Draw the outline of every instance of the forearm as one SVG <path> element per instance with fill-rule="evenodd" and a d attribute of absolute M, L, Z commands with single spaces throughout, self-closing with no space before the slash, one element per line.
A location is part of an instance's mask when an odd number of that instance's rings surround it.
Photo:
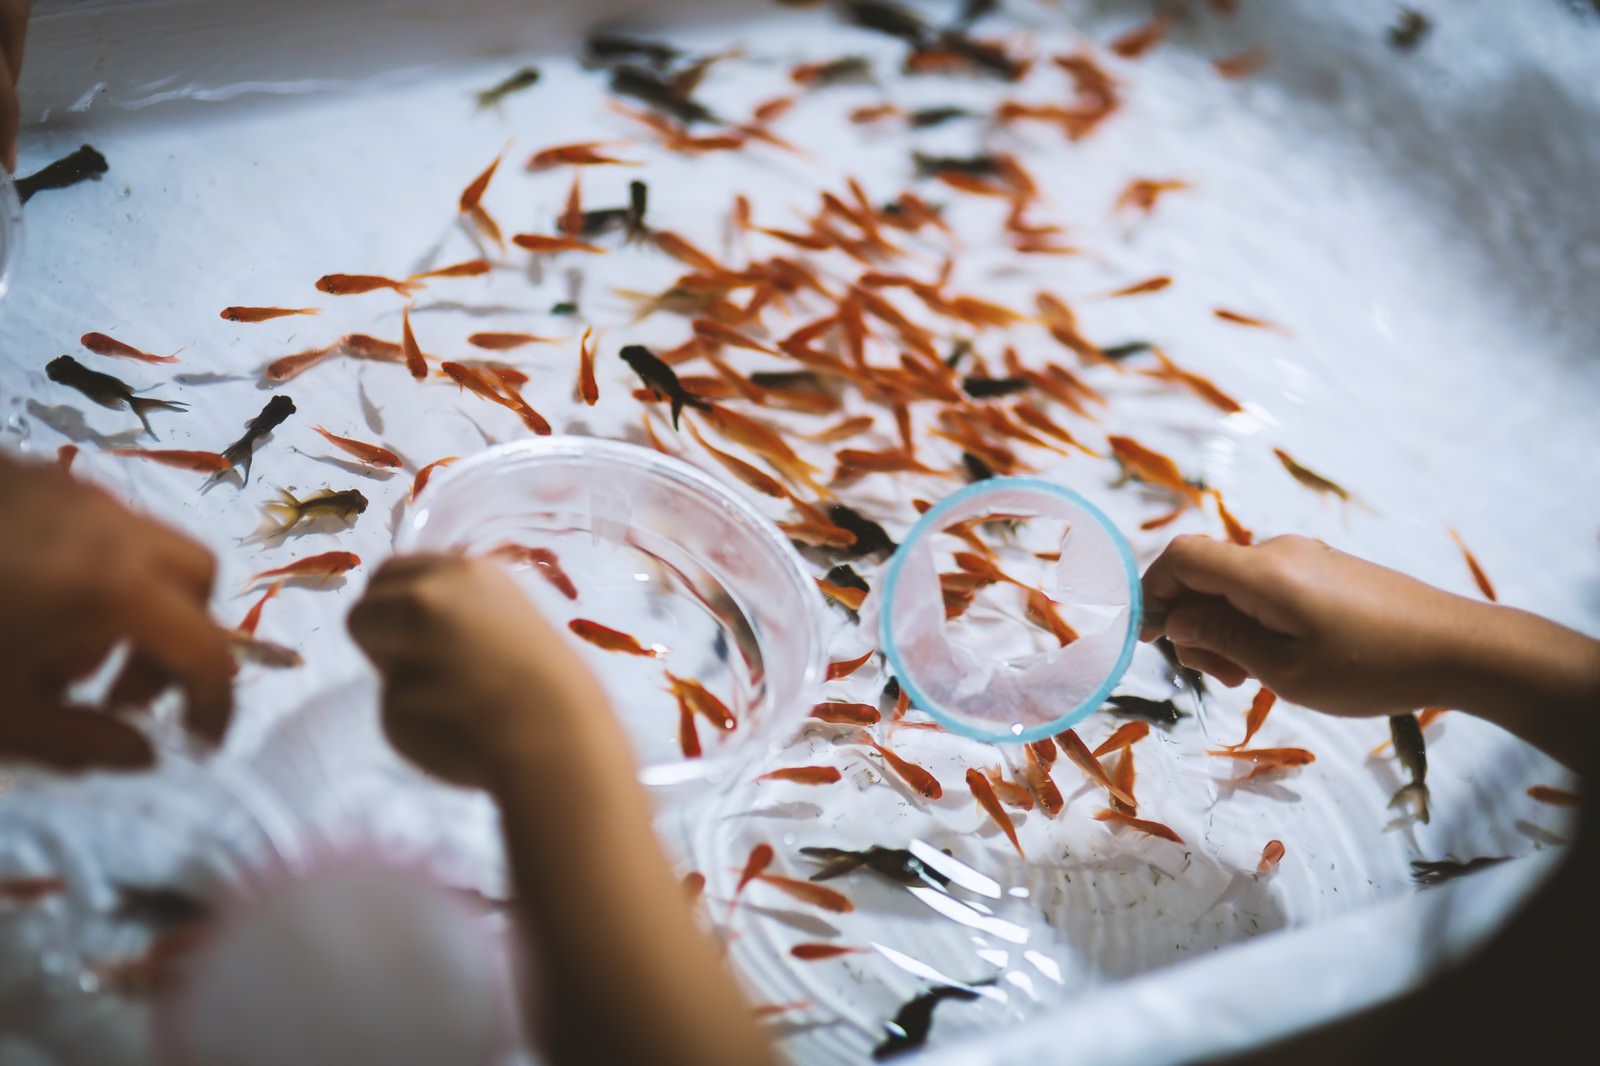
<path fill-rule="evenodd" d="M 696 929 L 687 899 L 652 833 L 649 803 L 636 779 L 625 737 L 610 719 L 591 713 L 560 757 L 535 753 L 527 760 L 507 751 L 492 789 L 501 810 L 519 914 L 535 964 L 530 1006 L 542 1039 L 555 1062 L 639 1062 L 750 1066 L 772 1061 L 768 1045 L 709 940 Z M 535 751 L 549 753 L 548 742 Z"/>
<path fill-rule="evenodd" d="M 1482 717 L 1517 735 L 1574 770 L 1593 766 L 1600 741 L 1600 642 L 1528 611 L 1477 603 L 1455 621 L 1453 664 L 1442 684 L 1440 703 Z"/>

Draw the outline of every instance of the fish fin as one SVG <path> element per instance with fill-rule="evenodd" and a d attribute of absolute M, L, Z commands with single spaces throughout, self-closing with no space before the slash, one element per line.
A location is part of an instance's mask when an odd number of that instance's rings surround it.
<path fill-rule="evenodd" d="M 129 396 L 127 400 L 129 407 L 140 421 L 146 433 L 154 440 L 159 439 L 153 430 L 149 422 L 148 415 L 150 411 L 161 409 L 177 411 L 187 410 L 188 404 L 177 401 L 168 401 L 145 397 Z"/>
<path fill-rule="evenodd" d="M 674 392 L 670 397 L 672 423 L 674 431 L 679 431 L 679 419 L 682 410 L 685 404 L 685 396 L 680 392 Z"/>
<path fill-rule="evenodd" d="M 1420 822 L 1428 825 L 1430 818 L 1429 806 L 1430 802 L 1430 792 L 1423 782 L 1412 782 L 1399 789 L 1392 798 L 1388 806 L 1393 809 L 1404 804 L 1410 804 Z"/>
<path fill-rule="evenodd" d="M 256 539 L 265 539 L 288 530 L 298 518 L 300 511 L 300 502 L 287 489 L 277 488 L 279 499 L 267 502 L 263 507 L 265 516 L 261 525 L 252 536 Z"/>

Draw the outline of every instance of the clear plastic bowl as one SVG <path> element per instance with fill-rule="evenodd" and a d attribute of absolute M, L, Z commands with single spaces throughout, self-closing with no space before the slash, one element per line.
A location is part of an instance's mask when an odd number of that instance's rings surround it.
<path fill-rule="evenodd" d="M 0 167 L 0 304 L 4 300 L 10 289 L 22 246 L 22 207 L 12 178 Z"/>
<path fill-rule="evenodd" d="M 627 634 L 657 653 L 656 658 L 605 650 L 571 637 L 605 684 L 634 744 L 644 783 L 657 786 L 716 779 L 763 756 L 798 728 L 823 673 L 822 599 L 791 545 L 772 522 L 719 480 L 681 461 L 635 445 L 589 437 L 555 436 L 497 446 L 457 464 L 428 489 L 396 534 L 395 549 L 490 553 L 506 543 L 552 552 L 577 591 L 569 599 L 540 564 L 511 565 L 531 598 L 558 628 L 581 618 Z M 678 703 L 668 687 L 667 672 L 703 685 L 732 711 L 737 725 L 724 731 L 699 714 L 693 716 L 702 756 L 686 757 Z"/>
<path fill-rule="evenodd" d="M 1053 482 L 1031 478 L 989 479 L 955 493 L 925 513 L 906 536 L 889 567 L 876 612 L 881 649 L 912 703 L 955 733 L 992 743 L 1032 741 L 1055 735 L 1098 709 L 1126 671 L 1136 649 L 1141 617 L 1140 582 L 1130 547 L 1109 519 L 1082 496 Z M 1021 608 L 1002 604 L 948 623 L 940 578 L 940 559 L 966 549 L 960 540 L 937 538 L 954 524 L 980 520 L 987 515 L 1015 523 L 1012 538 L 997 554 L 996 565 L 1018 584 L 1044 592 L 1054 602 L 1051 608 L 1077 635 L 1064 645 L 1045 627 L 1018 615 Z M 1007 581 L 990 586 L 1021 601 L 1024 594 Z M 1056 551 L 1060 557 L 1044 566 L 1040 556 Z"/>

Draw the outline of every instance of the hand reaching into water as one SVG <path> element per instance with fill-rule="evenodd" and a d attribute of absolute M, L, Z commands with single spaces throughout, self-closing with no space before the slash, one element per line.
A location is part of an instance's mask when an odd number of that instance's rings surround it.
<path fill-rule="evenodd" d="M 1426 706 L 1448 706 L 1480 715 L 1523 737 L 1569 765 L 1581 762 L 1593 744 L 1600 707 L 1600 642 L 1527 612 L 1457 596 L 1302 536 L 1283 536 L 1246 548 L 1195 535 L 1176 538 L 1144 575 L 1145 624 L 1140 639 L 1171 638 L 1181 661 L 1235 687 L 1252 676 L 1286 699 L 1327 713 L 1356 716 L 1401 714 Z"/>
<path fill-rule="evenodd" d="M 226 633 L 206 611 L 216 564 L 207 549 L 163 525 L 129 512 L 110 496 L 52 466 L 24 464 L 0 458 L 0 657 L 4 691 L 0 712 L 0 755 L 27 758 L 69 770 L 105 765 L 128 769 L 150 764 L 153 752 L 140 732 L 97 709 L 66 706 L 65 689 L 98 669 L 113 648 L 126 641 L 132 652 L 107 701 L 113 706 L 142 705 L 176 684 L 186 695 L 186 724 L 209 741 L 221 740 L 231 714 L 231 681 L 235 667 Z"/>

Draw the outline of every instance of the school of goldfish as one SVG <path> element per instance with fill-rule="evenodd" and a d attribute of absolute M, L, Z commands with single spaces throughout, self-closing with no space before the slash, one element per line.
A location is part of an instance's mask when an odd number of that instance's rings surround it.
<path fill-rule="evenodd" d="M 400 365 L 417 382 L 453 383 L 462 395 L 512 411 L 530 435 L 552 433 L 537 386 L 595 406 L 608 376 L 596 368 L 618 359 L 636 375 L 640 431 L 658 450 L 713 465 L 781 511 L 777 524 L 818 566 L 821 595 L 854 620 L 896 545 L 885 526 L 902 527 L 949 489 L 1071 457 L 1084 478 L 1125 481 L 1157 503 L 1140 528 L 1161 529 L 1189 512 L 1212 515 L 1218 534 L 1245 546 L 1255 540 L 1214 487 L 1195 480 L 1180 457 L 1097 427 L 1109 401 L 1096 380 L 1136 376 L 1228 417 L 1245 408 L 1228 390 L 1147 341 L 1104 343 L 1083 333 L 1073 300 L 1152 298 L 1183 280 L 1158 274 L 1076 298 L 1041 286 L 1028 307 L 1009 307 L 956 287 L 963 247 L 946 217 L 970 201 L 1003 208 L 993 241 L 1023 262 L 1078 254 L 1023 156 L 988 150 L 944 157 L 909 151 L 903 186 L 886 194 L 850 176 L 787 220 L 748 194 L 728 205 L 731 253 L 704 249 L 649 213 L 649 162 L 663 152 L 694 157 L 756 150 L 802 158 L 826 149 L 784 137 L 782 120 L 796 108 L 825 106 L 828 86 L 874 77 L 870 61 L 858 56 L 818 58 L 790 70 L 791 92 L 752 104 L 747 115 L 717 115 L 695 98 L 701 82 L 742 57 L 739 48 L 697 57 L 655 40 L 600 33 L 588 39 L 584 64 L 608 82 L 614 110 L 641 134 L 537 147 L 520 169 L 571 175 L 564 210 L 547 226 L 511 233 L 484 205 L 512 144 L 481 162 L 455 202 L 438 207 L 477 239 L 483 255 L 414 274 L 325 273 L 305 286 L 337 300 L 369 295 L 403 302 L 398 339 L 351 333 L 268 362 L 261 384 L 282 390 L 335 359 Z M 1032 93 L 981 111 L 974 105 L 912 109 L 888 102 L 850 112 L 852 123 L 907 131 L 982 118 L 997 127 L 1034 124 L 1079 143 L 1116 118 L 1136 63 L 1162 45 L 1177 17 L 1166 9 L 1116 39 L 1057 55 L 1037 54 L 1028 35 L 972 33 L 999 5 L 970 1 L 947 27 L 890 3 L 862 0 L 837 5 L 846 22 L 905 42 L 904 75 L 949 79 L 957 99 L 966 78 L 994 79 Z M 676 346 L 612 345 L 592 318 L 575 340 L 520 331 L 418 336 L 410 310 L 433 293 L 540 258 L 576 262 L 624 247 L 673 260 L 684 271 L 661 292 L 625 292 L 637 321 L 660 317 L 681 323 Z M 1128 720 L 1091 745 L 1074 730 L 1028 745 L 1011 777 L 996 766 L 968 767 L 963 778 L 972 806 L 1026 859 L 1008 807 L 1056 818 L 1064 809 L 1058 754 L 1105 798 L 1092 817 L 1113 831 L 1185 843 L 1136 797 L 1135 751 L 1151 732 L 1180 716 L 1172 702 L 1113 696 L 1109 710 Z M 1022 597 L 1024 621 L 1063 647 L 1078 638 L 1053 599 L 1004 565 L 1006 515 L 945 529 L 961 545 L 940 577 L 947 619 L 960 619 L 987 590 L 1011 589 Z M 823 698 L 809 715 L 923 798 L 940 799 L 945 782 L 894 749 L 895 729 L 933 728 L 891 678 L 884 705 Z M 241 657 L 281 669 L 301 664 L 299 651 L 257 638 L 263 614 L 285 585 L 318 588 L 363 564 L 353 552 L 329 551 L 255 573 L 241 591 L 256 595 L 234 631 Z M 729 912 L 755 884 L 833 914 L 852 910 L 850 898 L 823 884 L 841 859 L 895 877 L 915 861 L 887 848 L 835 854 L 810 881 L 773 873 L 774 849 L 765 843 L 751 851 L 728 902 Z M 204 474 L 207 486 L 236 473 L 248 482 L 253 456 L 296 408 L 287 392 L 276 391 L 235 442 L 213 451 L 119 448 L 109 453 Z M 180 417 L 184 404 L 141 395 L 112 375 L 64 354 L 47 365 L 49 379 L 106 408 L 129 410 L 148 432 L 151 416 Z M 369 503 L 357 486 L 270 501 L 256 540 L 356 522 Z M 679 709 L 672 728 L 685 759 L 702 756 L 701 723 L 720 734 L 740 726 L 733 706 L 698 681 L 663 670 L 663 683 Z M 1237 781 L 1294 774 L 1317 758 L 1304 747 L 1250 747 L 1276 699 L 1266 688 L 1255 692 L 1238 741 L 1205 754 L 1246 765 Z M 1157 226 L 1165 198 L 1198 194 L 1180 174 L 1132 175 L 1107 211 Z M 1394 798 L 1428 820 L 1423 729 L 1441 708 L 1391 722 L 1397 755 L 1413 779 Z M 531 568 L 566 600 L 579 600 L 583 582 L 550 550 L 507 542 L 489 556 Z M 318 425 L 312 429 L 357 470 L 390 471 L 405 465 L 393 449 Z M 662 660 L 667 648 L 584 618 L 572 619 L 571 635 L 607 652 Z M 181 363 L 182 352 L 146 352 L 129 339 L 88 331 L 79 342 L 94 357 L 153 365 Z M 1277 446 L 1271 448 L 1287 477 L 1336 506 L 1357 499 L 1347 488 Z M 628 204 L 587 206 L 581 178 L 591 168 L 631 168 Z M 510 359 L 529 345 L 571 350 L 570 378 L 536 382 Z M 815 788 L 843 787 L 837 766 L 800 765 L 769 769 L 757 781 Z M 321 312 L 318 306 L 223 307 L 220 318 L 244 326 Z M 1219 77 L 1245 79 L 1271 61 L 1257 44 L 1214 61 Z M 1214 307 L 1216 321 L 1293 340 L 1293 329 L 1242 310 Z M 538 87 L 538 70 L 523 68 L 479 95 L 480 107 Z M 827 962 L 867 950 L 854 945 L 805 941 L 789 949 L 798 962 Z M 1256 873 L 1264 877 L 1294 855 L 1293 842 L 1265 841 Z M 875 649 L 828 665 L 828 682 L 850 678 L 877 657 Z M 1457 533 L 1449 530 L 1478 589 L 1493 600 L 1490 579 Z M 32 900 L 54 886 L 0 883 L 0 900 Z M 447 455 L 416 470 L 409 500 L 421 495 Z M 1233 5 L 1212 2 L 1183 16 L 1227 18 Z M 882 478 L 915 487 L 886 507 Z M 1571 794 L 1540 785 L 1539 802 L 1568 803 Z M 68 467 L 79 449 L 67 445 L 59 458 Z"/>

